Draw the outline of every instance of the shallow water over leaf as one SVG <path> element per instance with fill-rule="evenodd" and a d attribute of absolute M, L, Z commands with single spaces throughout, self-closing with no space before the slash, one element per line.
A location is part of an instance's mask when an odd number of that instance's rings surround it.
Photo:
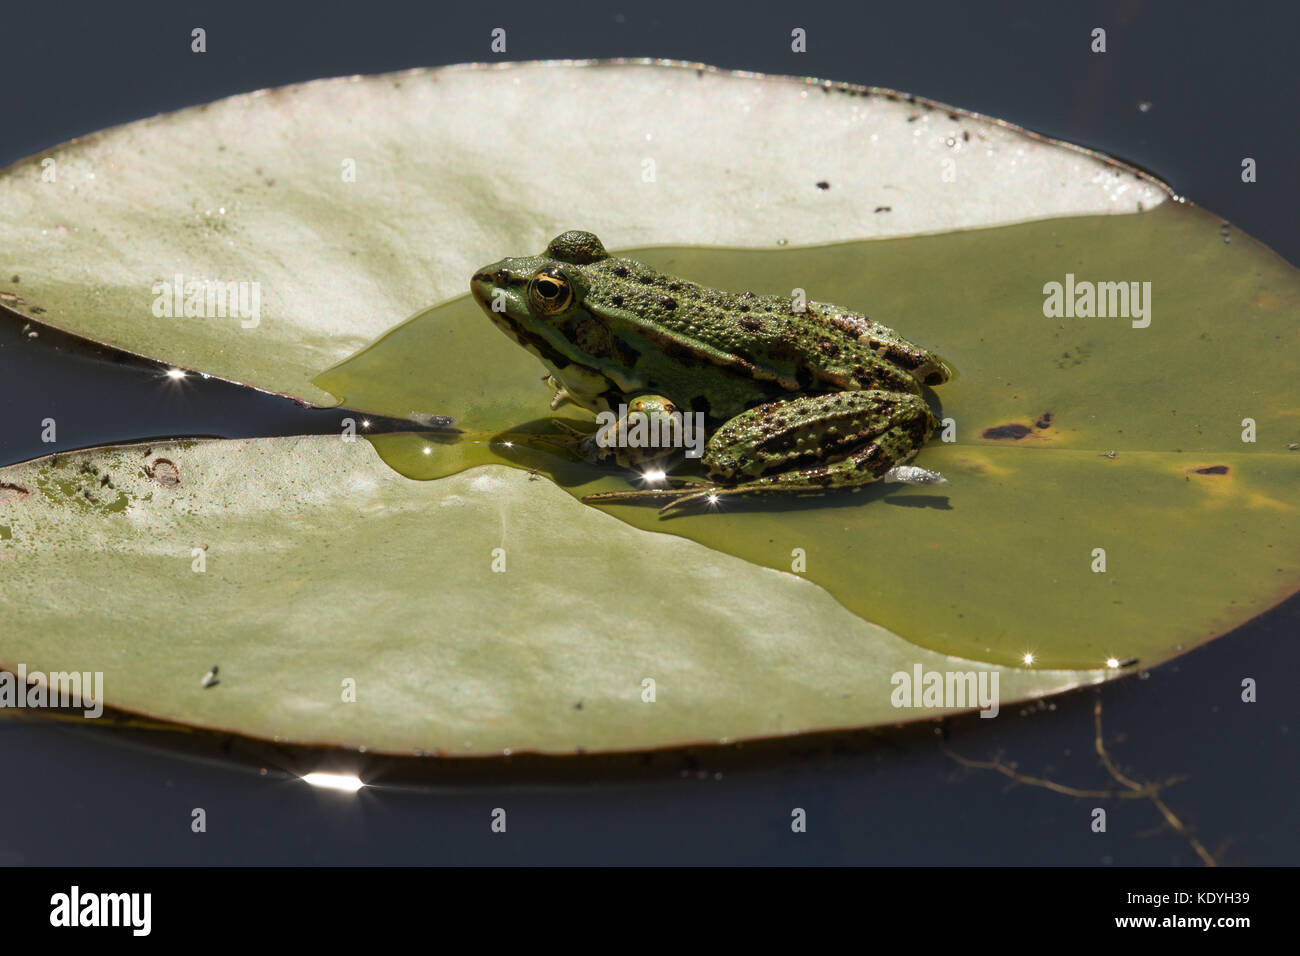
<path fill-rule="evenodd" d="M 1138 216 L 1074 218 L 930 236 L 773 251 L 657 248 L 619 253 L 707 286 L 784 294 L 801 287 L 812 298 L 862 310 L 945 357 L 959 374 L 933 394 L 938 415 L 952 420 L 953 443 L 932 439 L 915 463 L 945 473 L 950 483 L 935 487 L 873 486 L 861 492 L 779 503 L 731 504 L 721 511 L 659 520 L 652 507 L 610 506 L 609 512 L 636 526 L 683 536 L 765 566 L 790 570 L 797 548 L 806 556 L 806 575 L 855 613 L 929 649 L 998 663 L 1070 668 L 1100 666 L 1108 657 L 1154 664 L 1248 619 L 1294 591 L 1300 578 L 1294 491 L 1300 456 L 1287 445 L 1300 437 L 1300 284 L 1295 270 L 1261 246 L 1194 208 L 1169 203 Z M 383 459 L 407 477 L 435 478 L 491 461 L 539 469 L 575 495 L 629 487 L 629 475 L 572 461 L 554 443 L 550 418 L 591 421 L 572 406 L 552 414 L 540 364 L 494 328 L 468 297 L 423 312 L 314 382 L 351 407 L 387 415 L 449 414 L 464 432 L 456 437 L 408 434 L 373 439 Z M 1044 284 L 1070 281 L 1148 283 L 1149 319 L 1044 316 Z M 1246 418 L 1254 422 L 1255 442 L 1242 441 Z"/>

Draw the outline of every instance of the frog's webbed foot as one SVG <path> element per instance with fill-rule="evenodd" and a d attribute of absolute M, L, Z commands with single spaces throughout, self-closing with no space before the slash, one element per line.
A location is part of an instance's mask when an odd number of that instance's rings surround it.
<path fill-rule="evenodd" d="M 694 506 L 705 506 L 715 509 L 723 498 L 777 495 L 785 496 L 819 494 L 821 489 L 811 490 L 806 487 L 768 480 L 732 486 L 686 479 L 678 479 L 685 484 L 681 487 L 598 493 L 582 497 L 583 502 L 601 504 L 608 503 L 635 504 L 668 499 L 658 510 L 659 517 L 670 517 L 681 513 Z"/>
<path fill-rule="evenodd" d="M 761 482 L 731 486 L 688 479 L 676 479 L 684 484 L 680 487 L 599 493 L 583 496 L 582 501 L 599 504 L 606 503 L 635 504 L 667 499 L 667 503 L 658 508 L 659 517 L 670 517 L 684 512 L 693 506 L 707 506 L 714 510 L 722 498 L 772 495 L 811 494 L 807 488 Z"/>
<path fill-rule="evenodd" d="M 688 504 L 710 498 L 716 501 L 716 493 L 728 490 L 709 482 L 696 479 L 671 477 L 664 479 L 675 486 L 669 487 L 595 493 L 584 496 L 581 500 L 585 503 L 603 504 L 608 503 L 639 504 L 668 499 L 668 503 L 662 506 L 658 513 L 662 517 L 680 510 Z"/>
<path fill-rule="evenodd" d="M 898 465 L 886 472 L 882 479 L 883 483 L 900 483 L 910 485 L 920 485 L 947 484 L 947 478 L 940 473 L 912 465 Z"/>

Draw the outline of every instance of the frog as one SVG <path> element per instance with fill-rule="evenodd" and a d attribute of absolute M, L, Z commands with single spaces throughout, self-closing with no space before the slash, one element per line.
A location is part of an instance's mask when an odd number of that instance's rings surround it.
<path fill-rule="evenodd" d="M 651 470 L 664 486 L 590 494 L 582 500 L 595 503 L 659 503 L 662 518 L 705 503 L 715 508 L 731 497 L 812 495 L 860 487 L 908 471 L 943 481 L 938 474 L 909 466 L 938 424 L 923 391 L 950 380 L 953 370 L 943 359 L 861 312 L 804 298 L 716 290 L 609 253 L 595 233 L 570 229 L 551 240 L 542 255 L 506 258 L 475 271 L 470 280 L 471 295 L 497 328 L 541 361 L 554 394 L 552 409 L 571 403 L 599 415 L 626 408 L 625 415 L 687 411 L 705 423 L 707 437 L 699 461 L 704 478 L 673 478 Z M 596 462 L 608 453 L 586 439 L 582 456 Z M 644 457 L 652 463 L 673 450 L 654 447 Z"/>

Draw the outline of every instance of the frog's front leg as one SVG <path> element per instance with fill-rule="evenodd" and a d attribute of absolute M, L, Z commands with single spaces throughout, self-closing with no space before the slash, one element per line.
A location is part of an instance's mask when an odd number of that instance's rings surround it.
<path fill-rule="evenodd" d="M 584 440 L 581 447 L 584 457 L 593 462 L 614 462 L 623 467 L 637 467 L 661 461 L 680 450 L 682 442 L 679 432 L 682 420 L 675 405 L 663 396 L 645 394 L 628 399 L 625 414 L 618 418 L 611 412 L 602 413 L 603 423 L 595 434 Z"/>
<path fill-rule="evenodd" d="M 550 409 L 554 411 L 569 403 L 577 404 L 567 390 L 559 381 L 553 373 L 548 373 L 542 376 L 542 381 L 555 392 L 550 402 Z"/>
<path fill-rule="evenodd" d="M 708 475 L 716 484 L 704 488 L 633 491 L 590 496 L 587 500 L 669 499 L 660 513 L 667 513 L 706 499 L 710 504 L 725 496 L 779 494 L 808 494 L 834 488 L 854 487 L 873 482 L 915 456 L 937 424 L 925 400 L 911 394 L 880 391 L 855 391 L 794 398 L 758 406 L 726 422 L 709 440 L 702 462 Z"/>

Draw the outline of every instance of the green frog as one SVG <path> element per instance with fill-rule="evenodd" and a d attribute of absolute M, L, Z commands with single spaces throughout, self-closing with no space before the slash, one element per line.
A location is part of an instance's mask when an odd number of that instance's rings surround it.
<path fill-rule="evenodd" d="M 637 261 L 609 255 L 596 234 L 570 230 L 554 238 L 541 256 L 506 258 L 473 274 L 471 293 L 497 327 L 542 362 L 556 394 L 552 409 L 567 401 L 599 414 L 627 406 L 625 416 L 670 412 L 694 413 L 710 432 L 700 460 L 707 480 L 670 479 L 672 486 L 588 495 L 586 502 L 667 500 L 661 516 L 702 501 L 713 505 L 726 496 L 791 495 L 858 487 L 903 472 L 940 476 L 906 467 L 938 424 L 921 390 L 947 381 L 952 373 L 940 358 L 862 314 L 833 305 L 776 296 L 718 291 L 656 271 Z M 610 453 L 587 440 L 586 457 L 599 461 Z M 640 459 L 652 462 L 672 449 L 650 448 Z"/>

